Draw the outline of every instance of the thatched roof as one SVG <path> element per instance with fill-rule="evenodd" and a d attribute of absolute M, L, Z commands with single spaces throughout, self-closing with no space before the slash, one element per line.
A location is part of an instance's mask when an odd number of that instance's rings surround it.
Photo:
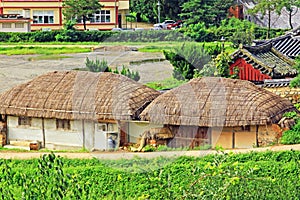
<path fill-rule="evenodd" d="M 136 118 L 140 113 L 151 101 L 157 97 L 160 93 L 154 90 L 121 75 L 110 73 L 97 73 L 77 71 L 67 71 L 57 72 L 57 71 L 42 75 L 26 83 L 13 88 L 0 95 L 0 114 L 49 118 L 70 119 L 114 120 L 128 120 Z"/>
<path fill-rule="evenodd" d="M 185 125 L 209 127 L 218 126 L 234 126 L 257 125 L 262 125 L 270 123 L 276 123 L 281 119 L 283 114 L 290 111 L 295 110 L 292 104 L 286 99 L 280 97 L 247 81 L 237 80 L 215 77 L 205 77 L 207 78 L 195 79 L 177 88 L 171 90 L 157 97 L 140 115 L 142 120 L 148 120 L 153 123 L 175 125 Z"/>

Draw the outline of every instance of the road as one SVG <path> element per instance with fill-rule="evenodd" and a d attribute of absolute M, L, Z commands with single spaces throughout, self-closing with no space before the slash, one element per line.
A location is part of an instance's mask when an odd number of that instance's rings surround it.
<path fill-rule="evenodd" d="M 71 153 L 66 152 L 60 153 L 54 153 L 57 155 L 68 158 L 73 159 L 93 159 L 91 158 L 104 159 L 114 160 L 121 159 L 132 159 L 136 157 L 145 158 L 149 159 L 162 156 L 163 157 L 169 157 L 188 156 L 201 157 L 206 155 L 222 153 L 221 151 L 211 150 L 199 150 L 197 151 L 176 151 L 154 152 L 141 152 L 137 153 L 131 152 L 102 152 L 80 153 Z M 300 150 L 300 144 L 295 145 L 283 145 L 267 147 L 262 148 L 240 149 L 225 150 L 224 153 L 240 153 L 259 152 L 268 151 L 268 150 L 272 151 L 295 150 Z M 0 151 L 0 158 L 5 159 L 27 159 L 38 158 L 45 154 L 49 154 L 49 152 L 15 152 L 11 151 L 7 152 L 3 151 Z"/>

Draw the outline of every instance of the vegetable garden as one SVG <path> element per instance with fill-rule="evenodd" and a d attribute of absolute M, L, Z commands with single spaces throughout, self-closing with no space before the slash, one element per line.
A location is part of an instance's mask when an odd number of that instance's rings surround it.
<path fill-rule="evenodd" d="M 161 157 L 149 160 L 149 159 L 136 158 L 131 160 L 85 160 L 60 158 L 53 154 L 45 155 L 39 159 L 23 160 L 0 160 L 0 199 L 7 199 L 300 199 L 300 183 L 299 179 L 300 169 L 300 151 L 292 151 L 276 152 L 253 152 L 245 154 L 225 154 L 211 155 L 197 158 L 193 157 L 165 158 Z"/>

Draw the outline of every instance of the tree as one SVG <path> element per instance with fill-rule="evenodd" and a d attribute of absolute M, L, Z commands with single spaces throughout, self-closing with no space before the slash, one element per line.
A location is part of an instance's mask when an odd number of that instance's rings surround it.
<path fill-rule="evenodd" d="M 63 12 L 66 17 L 67 20 L 70 20 L 75 18 L 80 19 L 82 19 L 84 26 L 84 30 L 86 30 L 86 22 L 92 14 L 99 10 L 104 6 L 99 3 L 99 0 L 66 0 L 64 1 L 63 2 L 64 10 Z"/>
<path fill-rule="evenodd" d="M 291 29 L 293 29 L 292 18 L 298 11 L 298 10 L 300 6 L 300 0 L 282 0 L 278 2 L 280 3 L 279 4 L 277 12 L 279 13 L 284 8 L 286 8 L 287 11 L 289 16 L 289 24 Z"/>
<path fill-rule="evenodd" d="M 182 8 L 182 12 L 180 15 L 186 22 L 188 24 L 196 24 L 200 22 L 204 22 L 206 26 L 206 27 L 213 26 L 218 26 L 220 25 L 222 20 L 228 17 L 228 8 L 234 4 L 234 0 L 201 0 L 199 3 L 199 0 L 191 0 L 187 2 L 183 4 Z"/>
<path fill-rule="evenodd" d="M 279 4 L 281 0 L 257 0 L 257 3 L 254 8 L 249 10 L 249 13 L 255 14 L 260 13 L 264 16 L 267 14 L 268 18 L 268 24 L 267 39 L 268 39 L 270 35 L 271 23 L 271 13 L 274 11 L 278 11 L 279 5 Z"/>
<path fill-rule="evenodd" d="M 300 56 L 297 56 L 295 60 L 295 65 L 293 66 L 296 70 L 297 68 L 298 74 L 296 78 L 295 76 L 295 78 L 291 80 L 290 85 L 290 87 L 300 87 Z"/>
<path fill-rule="evenodd" d="M 130 11 L 136 13 L 137 21 L 139 22 L 142 20 L 142 16 L 146 17 L 150 23 L 155 23 L 157 22 L 158 14 L 157 4 L 157 0 L 131 0 L 130 3 Z M 187 0 L 160 0 L 161 7 L 161 11 L 160 15 L 162 19 L 169 19 L 178 20 L 180 19 L 179 15 L 181 12 L 181 7 L 184 3 L 189 1 Z"/>
<path fill-rule="evenodd" d="M 170 61 L 174 68 L 173 71 L 173 77 L 179 80 L 188 80 L 193 78 L 196 71 L 200 71 L 203 67 L 207 63 L 212 60 L 211 59 L 210 55 L 205 51 L 203 47 L 196 43 L 186 43 L 188 44 L 183 44 L 182 46 L 174 48 L 174 50 L 172 51 L 164 51 L 164 52 L 166 59 Z"/>

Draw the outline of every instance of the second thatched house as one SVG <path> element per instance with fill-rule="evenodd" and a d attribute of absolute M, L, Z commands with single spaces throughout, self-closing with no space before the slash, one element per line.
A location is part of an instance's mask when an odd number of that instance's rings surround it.
<path fill-rule="evenodd" d="M 141 112 L 151 101 L 157 97 L 160 93 L 154 90 L 132 80 L 124 76 L 110 73 L 98 73 L 74 71 L 64 71 L 62 72 L 52 72 L 38 77 L 26 83 L 13 88 L 0 95 L 0 119 L 5 127 L 1 133 L 5 133 L 5 143 L 14 143 L 21 142 L 40 141 L 44 147 L 52 149 L 69 148 L 105 149 L 111 148 L 135 139 L 135 135 L 139 134 L 144 130 L 152 127 L 150 123 L 135 122 Z M 130 129 L 131 135 L 127 134 Z"/>
<path fill-rule="evenodd" d="M 267 145 L 277 140 L 279 137 L 276 124 L 282 119 L 284 113 L 296 110 L 290 101 L 280 97 L 247 81 L 213 77 L 208 78 L 194 79 L 179 87 L 166 92 L 155 99 L 140 115 L 142 120 L 146 120 L 152 123 L 169 127 L 175 137 L 167 142 L 170 147 L 180 147 L 187 146 L 192 147 L 204 145 L 211 145 L 212 147 L 221 146 L 225 148 L 247 148 L 255 146 Z"/>

